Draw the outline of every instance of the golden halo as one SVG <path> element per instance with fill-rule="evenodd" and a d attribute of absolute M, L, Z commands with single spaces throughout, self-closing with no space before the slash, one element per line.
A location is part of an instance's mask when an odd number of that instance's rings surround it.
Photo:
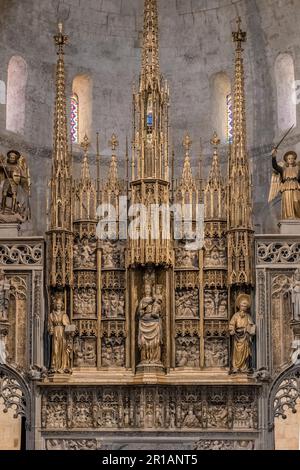
<path fill-rule="evenodd" d="M 250 308 L 251 304 L 251 299 L 249 295 L 247 294 L 241 293 L 243 294 L 239 294 L 236 301 L 236 307 L 239 308 L 240 308 L 240 305 L 242 301 L 247 301 L 249 305 Z"/>
<path fill-rule="evenodd" d="M 286 163 L 287 161 L 287 156 L 289 155 L 293 155 L 297 161 L 297 153 L 293 151 L 289 151 L 287 152 L 286 152 L 283 158 Z"/>

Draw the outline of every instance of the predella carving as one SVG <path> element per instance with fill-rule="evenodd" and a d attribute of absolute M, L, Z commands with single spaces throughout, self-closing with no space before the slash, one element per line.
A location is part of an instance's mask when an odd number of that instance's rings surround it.
<path fill-rule="evenodd" d="M 195 430 L 199 429 L 222 430 L 257 430 L 257 398 L 255 390 L 248 388 L 235 388 L 179 386 L 175 387 L 153 386 L 140 387 L 132 386 L 99 387 L 96 388 L 88 387 L 80 388 L 44 390 L 42 398 L 42 428 L 46 430 L 87 429 L 91 428 L 116 430 L 120 428 L 129 429 L 185 429 Z"/>

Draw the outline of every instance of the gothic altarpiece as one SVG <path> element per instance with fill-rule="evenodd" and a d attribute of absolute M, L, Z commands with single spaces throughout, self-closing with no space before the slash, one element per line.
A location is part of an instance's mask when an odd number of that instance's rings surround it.
<path fill-rule="evenodd" d="M 273 416 L 284 416 L 286 405 L 294 410 L 299 393 L 299 374 L 297 366 L 297 342 L 300 331 L 300 235 L 255 236 L 252 223 L 251 181 L 246 142 L 243 48 L 246 38 L 239 21 L 233 36 L 235 46 L 234 101 L 234 134 L 228 157 L 227 178 L 221 172 L 218 135 L 212 137 L 212 162 L 208 177 L 195 178 L 191 166 L 191 139 L 187 134 L 183 140 L 184 156 L 182 175 L 177 181 L 174 177 L 174 156 L 169 155 L 169 86 L 160 76 L 157 0 L 145 0 L 142 63 L 139 85 L 133 96 L 133 129 L 131 161 L 126 150 L 126 179 L 119 178 L 116 134 L 111 139 L 112 156 L 107 177 L 103 181 L 100 152 L 96 152 L 97 179 L 91 179 L 88 137 L 82 143 L 81 175 L 77 181 L 72 177 L 72 159 L 69 149 L 66 107 L 64 54 L 67 41 L 60 24 L 55 40 L 57 51 L 56 90 L 50 208 L 45 250 L 44 239 L 18 237 L 17 226 L 30 214 L 20 197 L 21 191 L 29 194 L 30 178 L 26 160 L 15 151 L 8 152 L 7 161 L 1 160 L 5 180 L 2 192 L 0 243 L 0 391 L 5 409 L 13 407 L 16 415 L 26 416 L 28 447 L 52 450 L 127 449 L 236 449 L 273 448 Z M 190 232 L 183 229 L 180 237 L 163 238 L 162 218 L 158 219 L 159 237 L 153 237 L 149 225 L 139 226 L 147 235 L 137 239 L 120 237 L 128 228 L 120 204 L 120 196 L 124 196 L 129 205 L 142 204 L 150 210 L 150 204 L 192 204 L 191 223 L 195 225 L 197 203 L 204 204 L 204 246 L 187 251 L 186 245 L 193 242 Z M 99 208 L 111 203 L 116 209 L 118 220 L 107 239 L 98 238 Z M 19 165 L 17 179 L 11 165 Z"/>

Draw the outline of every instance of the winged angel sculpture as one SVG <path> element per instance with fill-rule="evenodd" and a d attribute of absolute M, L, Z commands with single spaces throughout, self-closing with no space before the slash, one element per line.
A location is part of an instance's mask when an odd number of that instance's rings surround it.
<path fill-rule="evenodd" d="M 281 217 L 283 220 L 292 219 L 300 219 L 300 164 L 297 160 L 297 154 L 293 151 L 286 152 L 282 161 L 278 163 L 276 158 L 277 152 L 277 148 L 275 147 L 272 152 L 272 160 L 273 172 L 269 196 L 269 203 L 280 193 L 282 198 L 281 213 Z"/>
<path fill-rule="evenodd" d="M 0 223 L 21 223 L 30 218 L 30 207 L 29 203 L 30 191 L 30 175 L 28 166 L 25 157 L 15 150 L 10 150 L 7 154 L 6 158 L 2 155 L 0 155 L 0 181 L 2 188 L 1 193 Z"/>

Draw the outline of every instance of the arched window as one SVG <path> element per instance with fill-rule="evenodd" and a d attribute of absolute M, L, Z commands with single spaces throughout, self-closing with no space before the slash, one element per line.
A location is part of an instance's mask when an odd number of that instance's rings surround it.
<path fill-rule="evenodd" d="M 79 141 L 79 101 L 77 93 L 73 93 L 71 99 L 71 138 L 73 143 L 78 143 Z"/>
<path fill-rule="evenodd" d="M 275 75 L 277 91 L 277 105 L 278 127 L 281 131 L 285 130 L 295 124 L 296 126 L 296 103 L 295 80 L 294 65 L 293 58 L 288 54 L 285 53 L 278 56 L 275 63 Z"/>
<path fill-rule="evenodd" d="M 73 83 L 72 89 L 71 110 L 71 125 L 76 123 L 72 119 L 74 110 L 77 111 L 77 134 L 75 131 L 75 135 L 77 135 L 77 140 L 72 136 L 73 142 L 79 143 L 83 141 L 85 134 L 91 139 L 92 117 L 92 79 L 87 75 L 79 75 L 74 78 Z M 76 127 L 71 128 L 71 133 Z"/>
<path fill-rule="evenodd" d="M 5 82 L 1 80 L 0 81 L 0 105 L 5 105 L 6 103 L 6 89 Z"/>
<path fill-rule="evenodd" d="M 227 74 L 223 72 L 219 72 L 212 77 L 211 84 L 212 108 L 212 120 L 213 128 L 217 133 L 220 137 L 222 143 L 224 144 L 229 142 L 229 138 L 232 137 L 232 106 L 231 83 L 229 78 Z"/>
<path fill-rule="evenodd" d="M 25 121 L 25 96 L 28 73 L 27 68 L 27 64 L 23 58 L 19 56 L 13 56 L 10 60 L 8 67 L 7 92 L 7 103 L 6 126 L 8 130 L 18 133 L 24 133 Z"/>
<path fill-rule="evenodd" d="M 226 98 L 227 106 L 227 141 L 230 145 L 233 141 L 233 106 L 232 93 L 228 94 Z"/>

